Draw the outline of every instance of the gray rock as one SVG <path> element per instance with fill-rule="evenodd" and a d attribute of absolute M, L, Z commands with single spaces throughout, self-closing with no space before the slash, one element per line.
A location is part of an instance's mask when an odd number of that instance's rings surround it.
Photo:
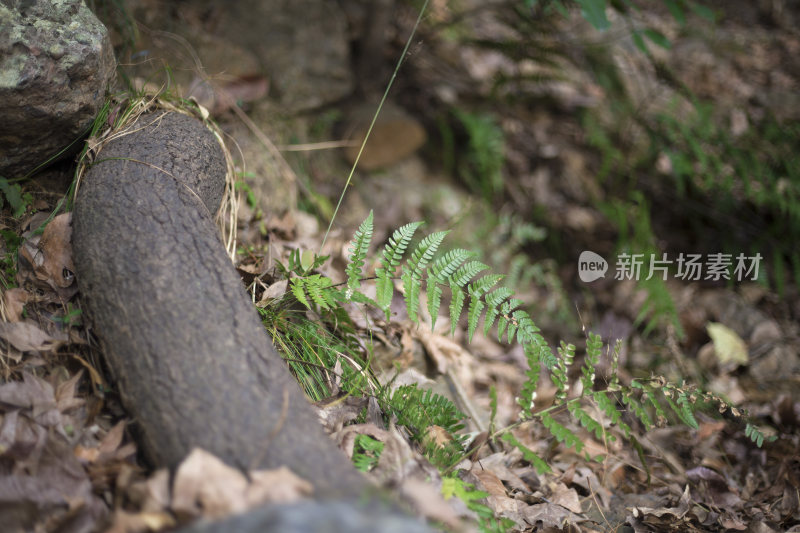
<path fill-rule="evenodd" d="M 430 533 L 434 531 L 418 520 L 387 509 L 372 502 L 369 506 L 361 507 L 341 502 L 315 502 L 311 501 L 287 505 L 275 505 L 257 509 L 234 517 L 211 523 L 199 523 L 180 530 L 179 533 L 221 533 L 226 532 L 249 533 Z"/>
<path fill-rule="evenodd" d="M 226 4 L 226 9 L 220 15 L 219 34 L 250 49 L 262 63 L 269 78 L 271 88 L 284 108 L 293 111 L 312 109 L 341 99 L 352 91 L 354 83 L 350 62 L 346 19 L 338 3 L 313 0 L 241 0 Z"/>
<path fill-rule="evenodd" d="M 0 177 L 13 178 L 25 176 L 80 138 L 91 124 L 105 98 L 105 89 L 115 73 L 115 60 L 107 31 L 81 0 L 0 0 L 0 119 Z"/>

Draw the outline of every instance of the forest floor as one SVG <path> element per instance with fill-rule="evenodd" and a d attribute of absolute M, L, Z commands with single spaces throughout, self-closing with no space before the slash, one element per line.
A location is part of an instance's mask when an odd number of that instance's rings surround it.
<path fill-rule="evenodd" d="M 631 415 L 633 440 L 600 438 L 564 418 L 581 445 L 566 448 L 540 424 L 519 425 L 513 435 L 547 462 L 552 471 L 543 474 L 516 448 L 500 442 L 478 448 L 462 466 L 462 481 L 483 492 L 479 510 L 490 509 L 495 519 L 483 517 L 480 528 L 516 531 L 800 531 L 800 334 L 800 300 L 791 267 L 781 268 L 788 234 L 775 233 L 792 211 L 755 204 L 735 191 L 728 196 L 702 183 L 682 197 L 674 180 L 680 160 L 653 133 L 662 115 L 674 117 L 698 137 L 684 141 L 689 180 L 703 181 L 713 171 L 697 152 L 719 155 L 720 167 L 730 163 L 696 124 L 717 123 L 732 144 L 771 119 L 796 150 L 776 142 L 779 163 L 799 169 L 800 35 L 791 22 L 800 16 L 780 1 L 764 11 L 739 1 L 735 8 L 720 3 L 715 23 L 687 11 L 685 24 L 664 6 L 613 19 L 612 29 L 600 33 L 579 15 L 521 16 L 523 2 L 498 2 L 456 11 L 434 1 L 406 55 L 371 143 L 337 211 L 358 142 L 414 26 L 416 11 L 400 2 L 387 20 L 374 19 L 361 2 L 343 1 L 335 18 L 315 9 L 280 15 L 274 43 L 254 45 L 265 38 L 241 7 L 221 8 L 208 1 L 167 7 L 141 0 L 129 12 L 142 26 L 133 49 L 124 28 L 113 30 L 123 73 L 138 87 L 165 85 L 205 106 L 226 133 L 244 185 L 238 215 L 237 266 L 256 303 L 265 306 L 285 292 L 276 264 L 297 249 L 331 256 L 319 272 L 344 282 L 349 240 L 371 210 L 375 213 L 373 243 L 383 244 L 397 227 L 424 220 L 426 232 L 449 230 L 448 247 L 470 249 L 496 273 L 504 273 L 545 339 L 555 348 L 561 340 L 578 346 L 571 376 L 577 383 L 590 330 L 612 346 L 620 339 L 618 366 L 605 357 L 595 366 L 598 382 L 673 382 L 677 391 L 708 390 L 746 411 L 768 439 L 758 447 L 741 417 L 697 411 L 692 429 L 668 412 L 649 432 Z M 27 501 L 38 526 L 46 530 L 82 514 L 117 531 L 160 530 L 201 511 L 175 502 L 197 496 L 170 493 L 168 476 L 140 464 L 124 412 L 80 314 L 80 301 L 40 293 L 38 301 L 8 290 L 4 301 L 7 312 L 26 313 L 25 332 L 3 327 L 5 384 L 0 385 L 0 404 L 28 408 L 12 425 L 7 407 L 0 437 L 4 450 L 18 450 L 31 474 L 23 496 L 5 490 L 10 502 Z M 433 328 L 411 321 L 404 305 L 393 305 L 391 320 L 378 323 L 354 311 L 350 317 L 379 374 L 394 374 L 451 398 L 470 417 L 466 430 L 473 436 L 495 429 L 516 423 L 528 362 L 522 348 L 477 334 L 469 343 L 466 320 L 451 333 L 446 319 Z M 414 473 L 384 477 L 422 515 L 456 530 L 479 528 L 476 507 L 447 495 L 446 482 L 422 466 Z M 42 174 L 24 188 L 32 200 L 25 216 L 3 215 L 6 246 L 35 226 L 35 211 L 48 213 L 67 189 L 72 170 L 65 164 Z M 698 254 L 705 268 L 721 252 L 751 260 L 760 252 L 762 273 L 730 271 L 730 279 L 676 272 L 681 254 Z M 671 261 L 668 279 L 656 288 L 643 282 L 652 258 Z M 72 487 L 84 510 L 59 508 L 46 487 Z M 648 55 L 637 48 L 631 36 L 648 28 L 670 41 L 670 50 L 648 41 Z M 587 250 L 607 262 L 605 277 L 594 279 L 578 265 Z M 557 401 L 558 387 L 542 381 L 535 408 L 546 410 Z M 48 431 L 66 431 L 75 447 L 45 445 Z M 639 276 L 625 268 L 624 253 L 644 254 Z M 687 94 L 712 104 L 699 116 Z M 762 135 L 753 150 L 771 151 L 773 142 Z M 783 183 L 790 202 L 799 184 Z M 413 463 L 426 462 L 414 447 Z M 22 276 L 37 275 L 20 264 Z"/>

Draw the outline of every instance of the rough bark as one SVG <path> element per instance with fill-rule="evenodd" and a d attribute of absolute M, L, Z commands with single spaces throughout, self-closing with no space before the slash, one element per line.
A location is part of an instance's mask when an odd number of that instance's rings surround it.
<path fill-rule="evenodd" d="M 358 496 L 366 482 L 325 434 L 312 409 L 270 341 L 223 246 L 213 220 L 223 192 L 225 167 L 222 152 L 213 135 L 197 120 L 179 113 L 160 113 L 141 116 L 131 133 L 117 138 L 104 147 L 85 176 L 75 205 L 73 239 L 76 273 L 84 303 L 124 403 L 141 429 L 143 449 L 156 465 L 174 466 L 194 447 L 202 447 L 231 464 L 245 468 L 286 466 L 315 485 L 317 496 Z"/>

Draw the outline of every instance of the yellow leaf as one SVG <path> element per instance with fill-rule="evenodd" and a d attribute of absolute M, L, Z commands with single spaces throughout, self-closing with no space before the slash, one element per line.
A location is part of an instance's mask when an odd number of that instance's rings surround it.
<path fill-rule="evenodd" d="M 730 362 L 741 364 L 746 364 L 748 361 L 748 350 L 745 343 L 733 330 L 722 324 L 712 322 L 707 324 L 707 331 L 712 340 L 715 351 L 720 363 L 724 364 Z"/>

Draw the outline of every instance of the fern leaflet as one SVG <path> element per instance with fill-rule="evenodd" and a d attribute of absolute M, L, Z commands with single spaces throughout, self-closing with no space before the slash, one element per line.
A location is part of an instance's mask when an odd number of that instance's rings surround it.
<path fill-rule="evenodd" d="M 363 275 L 363 268 L 373 232 L 373 212 L 371 209 L 368 216 L 359 227 L 350 243 L 350 251 L 349 262 L 345 270 L 347 277 L 347 285 L 351 292 L 360 287 L 360 280 Z"/>
<path fill-rule="evenodd" d="M 376 300 L 380 309 L 385 312 L 387 320 L 389 319 L 389 307 L 391 303 L 394 288 L 393 283 L 393 279 L 396 274 L 396 269 L 402 258 L 417 229 L 424 223 L 420 222 L 414 222 L 405 225 L 394 231 L 387 244 L 382 251 L 382 258 L 380 267 L 376 271 Z"/>
<path fill-rule="evenodd" d="M 425 237 L 414 250 L 410 258 L 402 268 L 403 273 L 401 277 L 405 294 L 406 305 L 409 318 L 412 322 L 418 322 L 419 298 L 421 286 L 421 277 L 422 273 L 435 254 L 444 238 L 448 232 L 444 231 L 440 231 L 431 234 Z"/>
<path fill-rule="evenodd" d="M 503 434 L 502 439 L 520 450 L 524 459 L 532 465 L 540 475 L 551 472 L 552 470 L 546 462 L 534 452 L 524 445 L 515 437 L 509 432 Z"/>

